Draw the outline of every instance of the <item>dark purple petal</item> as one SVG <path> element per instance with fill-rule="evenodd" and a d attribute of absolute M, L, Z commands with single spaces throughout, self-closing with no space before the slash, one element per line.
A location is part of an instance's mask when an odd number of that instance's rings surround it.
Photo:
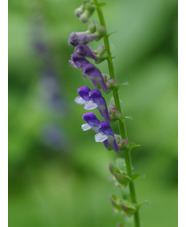
<path fill-rule="evenodd" d="M 89 63 L 89 64 L 84 65 L 82 69 L 83 69 L 83 76 L 86 78 L 88 78 L 97 82 L 103 90 L 105 92 L 107 92 L 108 91 L 107 86 L 105 82 L 101 73 L 98 68 L 96 68 L 93 64 Z M 95 82 L 92 84 L 95 85 Z"/>
<path fill-rule="evenodd" d="M 78 45 L 75 49 L 75 53 L 80 56 L 82 57 L 86 57 L 91 58 L 95 60 L 97 60 L 97 58 L 94 53 L 92 49 L 87 45 Z"/>
<path fill-rule="evenodd" d="M 81 98 L 82 97 L 85 101 L 89 101 L 90 100 L 89 93 L 91 91 L 89 87 L 85 86 L 78 88 L 77 91 Z"/>
<path fill-rule="evenodd" d="M 71 59 L 74 65 L 78 68 L 82 68 L 89 63 L 89 61 L 82 57 L 75 55 L 77 54 L 72 54 L 71 57 Z"/>
<path fill-rule="evenodd" d="M 91 128 L 96 132 L 98 132 L 98 126 L 100 123 L 100 122 L 94 113 L 90 112 L 88 113 L 82 115 L 82 116 L 85 122 L 89 125 L 90 125 Z"/>

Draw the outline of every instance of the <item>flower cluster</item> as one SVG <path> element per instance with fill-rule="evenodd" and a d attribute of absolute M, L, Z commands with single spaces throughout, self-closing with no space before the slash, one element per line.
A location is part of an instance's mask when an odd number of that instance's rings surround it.
<path fill-rule="evenodd" d="M 108 56 L 104 46 L 100 46 L 97 50 L 92 50 L 88 45 L 89 42 L 100 40 L 102 38 L 106 35 L 106 31 L 104 27 L 99 25 L 94 25 L 92 22 L 89 26 L 87 31 L 83 32 L 72 32 L 69 38 L 68 43 L 75 48 L 73 53 L 69 62 L 72 67 L 81 69 L 83 77 L 90 79 L 95 89 L 91 89 L 86 86 L 81 87 L 76 90 L 79 96 L 75 98 L 75 102 L 80 105 L 84 105 L 84 109 L 89 110 L 98 109 L 99 112 L 104 121 L 100 121 L 93 112 L 83 114 L 83 118 L 86 123 L 82 125 L 82 130 L 85 131 L 91 129 L 96 132 L 95 139 L 96 142 L 103 142 L 105 147 L 108 149 L 113 149 L 117 154 L 120 149 L 116 141 L 116 138 L 110 125 L 112 115 L 114 114 L 112 110 L 108 110 L 106 102 L 104 97 L 99 89 L 102 89 L 104 93 L 107 93 L 114 88 L 117 88 L 118 84 L 116 80 L 111 79 L 105 80 L 105 77 L 96 66 L 89 61 L 88 58 L 94 60 L 96 64 L 104 61 Z M 94 4 L 87 1 L 85 1 L 79 8 L 75 10 L 75 14 L 83 23 L 87 22 L 90 17 L 95 10 Z"/>

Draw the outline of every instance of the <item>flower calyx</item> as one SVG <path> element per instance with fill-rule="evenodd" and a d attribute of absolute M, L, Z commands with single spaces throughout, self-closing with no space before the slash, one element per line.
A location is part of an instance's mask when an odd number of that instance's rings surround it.
<path fill-rule="evenodd" d="M 137 209 L 136 204 L 134 204 L 126 200 L 123 200 L 116 197 L 117 196 L 112 194 L 110 197 L 111 202 L 113 206 L 114 211 L 117 212 L 118 212 L 122 213 L 123 216 L 127 216 L 130 217 L 135 213 Z"/>
<path fill-rule="evenodd" d="M 98 64 L 104 61 L 104 60 L 108 58 L 108 54 L 105 48 L 105 46 L 99 46 L 97 50 L 94 50 L 94 52 L 97 58 L 95 62 Z"/>
<path fill-rule="evenodd" d="M 121 119 L 122 118 L 122 114 L 120 113 L 121 112 L 116 109 L 115 105 L 111 104 L 108 106 L 108 110 L 111 121 L 114 122 Z"/>
<path fill-rule="evenodd" d="M 107 86 L 109 90 L 109 92 L 113 90 L 114 89 L 118 89 L 119 88 L 119 84 L 117 80 L 112 78 L 109 78 L 107 81 Z"/>
<path fill-rule="evenodd" d="M 112 178 L 114 178 L 116 182 L 116 186 L 120 188 L 123 187 L 121 188 L 126 188 L 128 184 L 128 183 L 132 181 L 131 176 L 130 178 L 127 174 L 127 172 L 123 171 L 121 171 L 113 165 L 111 163 L 109 166 L 109 169 L 112 174 Z"/>

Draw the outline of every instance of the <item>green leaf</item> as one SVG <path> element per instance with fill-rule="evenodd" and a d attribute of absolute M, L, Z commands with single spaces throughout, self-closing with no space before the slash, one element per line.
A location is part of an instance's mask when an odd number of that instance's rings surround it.
<path fill-rule="evenodd" d="M 140 178 L 144 178 L 145 176 L 146 175 L 142 175 L 137 173 L 135 174 L 133 174 L 132 179 L 133 181 Z"/>
<path fill-rule="evenodd" d="M 138 209 L 142 207 L 143 206 L 151 207 L 150 206 L 150 201 L 146 200 L 141 203 L 137 205 L 137 207 Z"/>
<path fill-rule="evenodd" d="M 140 147 L 140 145 L 138 144 L 133 143 L 135 142 L 130 142 L 129 149 L 130 152 L 134 147 Z"/>

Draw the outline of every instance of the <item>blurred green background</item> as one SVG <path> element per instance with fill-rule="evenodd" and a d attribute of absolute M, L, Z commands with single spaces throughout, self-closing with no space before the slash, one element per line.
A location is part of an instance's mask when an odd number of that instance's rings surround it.
<path fill-rule="evenodd" d="M 81 116 L 84 112 L 83 108 L 74 103 L 74 99 L 77 95 L 76 89 L 85 85 L 92 87 L 91 83 L 81 76 L 81 72 L 70 67 L 68 61 L 73 50 L 67 43 L 69 35 L 72 31 L 83 31 L 87 29 L 87 24 L 81 24 L 72 12 L 81 4 L 81 0 L 40 0 L 36 1 L 14 0 L 9 0 L 9 227 L 98 227 L 103 226 L 112 227 L 124 219 L 118 215 L 113 213 L 109 197 L 116 189 L 110 178 L 108 167 L 109 163 L 114 163 L 117 156 L 113 151 L 106 151 L 102 144 L 94 143 L 94 131 L 82 132 L 81 127 L 83 123 Z M 114 62 L 119 83 L 129 84 L 129 86 L 123 85 L 119 91 L 125 115 L 132 116 L 133 120 L 127 120 L 128 133 L 130 140 L 142 145 L 132 151 L 132 155 L 135 171 L 147 176 L 136 181 L 136 187 L 139 202 L 150 200 L 151 207 L 142 207 L 140 211 L 143 227 L 177 227 L 177 27 L 177 0 L 116 0 L 107 2 L 107 6 L 103 8 L 109 32 L 114 32 L 110 38 L 113 55 L 117 57 Z M 98 65 L 103 73 L 108 73 L 106 62 Z M 97 47 L 102 41 L 91 43 L 91 47 Z M 111 95 L 108 95 L 106 102 L 110 103 Z"/>

